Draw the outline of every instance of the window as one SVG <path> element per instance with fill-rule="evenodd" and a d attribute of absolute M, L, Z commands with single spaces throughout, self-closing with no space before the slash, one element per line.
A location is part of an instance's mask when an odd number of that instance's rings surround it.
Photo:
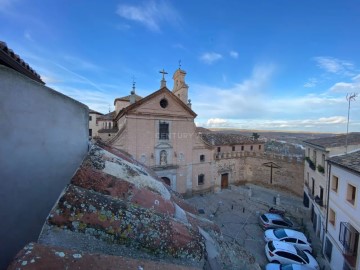
<path fill-rule="evenodd" d="M 322 154 L 322 158 L 321 163 L 322 167 L 325 167 L 325 154 Z"/>
<path fill-rule="evenodd" d="M 348 184 L 347 189 L 347 193 L 346 200 L 353 205 L 354 205 L 356 197 L 356 187 L 350 184 Z"/>
<path fill-rule="evenodd" d="M 199 176 L 198 174 L 198 185 L 203 185 L 204 183 L 204 174 L 200 174 Z"/>
<path fill-rule="evenodd" d="M 316 166 L 316 160 L 317 154 L 316 150 L 313 150 L 313 162 Z"/>
<path fill-rule="evenodd" d="M 200 155 L 200 162 L 204 162 L 205 160 L 205 155 Z"/>
<path fill-rule="evenodd" d="M 312 189 L 311 190 L 312 196 L 314 196 L 315 188 L 315 180 L 316 179 L 312 178 Z"/>
<path fill-rule="evenodd" d="M 244 146 L 242 144 L 241 149 L 241 151 L 244 151 Z"/>
<path fill-rule="evenodd" d="M 336 192 L 338 191 L 338 177 L 334 175 L 332 176 L 331 189 Z"/>
<path fill-rule="evenodd" d="M 330 223 L 334 226 L 335 226 L 336 218 L 336 214 L 334 210 L 330 208 L 329 211 L 329 223 Z"/>
<path fill-rule="evenodd" d="M 322 186 L 320 186 L 320 191 L 319 198 L 320 196 L 320 201 L 323 202 L 323 196 L 324 190 Z"/>
<path fill-rule="evenodd" d="M 168 105 L 168 101 L 164 98 L 160 100 L 160 105 L 162 108 L 166 108 Z"/>
<path fill-rule="evenodd" d="M 164 122 L 160 122 L 159 125 L 159 139 L 162 140 L 169 140 L 169 124 Z"/>
<path fill-rule="evenodd" d="M 331 242 L 328 238 L 326 238 L 325 247 L 325 255 L 329 262 L 331 262 L 332 248 L 333 246 Z"/>
<path fill-rule="evenodd" d="M 259 145 L 258 149 L 261 150 L 261 145 Z"/>
<path fill-rule="evenodd" d="M 89 116 L 89 121 L 92 121 L 92 116 Z"/>
<path fill-rule="evenodd" d="M 89 135 L 91 138 L 92 134 L 92 129 L 89 129 Z"/>
<path fill-rule="evenodd" d="M 253 145 L 251 145 L 250 148 L 251 151 L 253 151 Z"/>
<path fill-rule="evenodd" d="M 232 151 L 235 151 L 235 146 L 232 146 Z"/>
<path fill-rule="evenodd" d="M 217 151 L 218 153 L 221 152 L 221 147 L 217 147 Z"/>

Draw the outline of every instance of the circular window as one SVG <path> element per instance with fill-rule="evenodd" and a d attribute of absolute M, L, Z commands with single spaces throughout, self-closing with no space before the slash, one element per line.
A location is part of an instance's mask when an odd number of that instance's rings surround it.
<path fill-rule="evenodd" d="M 164 98 L 160 100 L 160 105 L 162 108 L 166 108 L 168 105 L 168 101 Z"/>

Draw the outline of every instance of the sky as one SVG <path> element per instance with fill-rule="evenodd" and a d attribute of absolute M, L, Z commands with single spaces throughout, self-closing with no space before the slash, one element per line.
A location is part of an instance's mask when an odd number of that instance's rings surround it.
<path fill-rule="evenodd" d="M 360 92 L 360 0 L 304 0 L 300 1 L 278 0 L 190 0 L 96 1 L 0 0 L 0 40 L 5 42 L 40 74 L 46 85 L 87 105 L 91 109 L 104 113 L 114 110 L 113 99 L 129 95 L 134 80 L 137 94 L 144 97 L 159 89 L 162 76 L 159 71 L 163 69 L 170 74 L 165 77 L 169 90 L 173 87 L 172 74 L 180 67 L 187 72 L 186 79 L 193 110 L 197 113 L 196 125 L 210 128 L 223 128 L 346 133 L 349 106 L 347 95 Z M 360 131 L 360 96 L 350 102 L 349 132 Z"/>

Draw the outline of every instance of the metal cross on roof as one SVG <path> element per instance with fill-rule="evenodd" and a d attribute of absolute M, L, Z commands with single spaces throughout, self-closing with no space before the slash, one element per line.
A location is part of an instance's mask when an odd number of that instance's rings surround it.
<path fill-rule="evenodd" d="M 165 71 L 164 70 L 164 69 L 161 71 L 158 72 L 163 74 L 162 80 L 164 80 L 164 78 L 165 74 L 169 74 Z"/>
<path fill-rule="evenodd" d="M 179 69 L 181 69 L 181 60 L 178 61 L 179 65 Z"/>

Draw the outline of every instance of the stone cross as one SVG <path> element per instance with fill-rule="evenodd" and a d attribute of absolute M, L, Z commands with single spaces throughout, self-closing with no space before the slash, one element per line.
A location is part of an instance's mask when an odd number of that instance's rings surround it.
<path fill-rule="evenodd" d="M 160 74 L 161 72 L 163 76 L 162 80 L 164 80 L 164 78 L 165 74 L 169 74 L 165 71 L 164 72 L 164 68 L 162 71 L 159 71 Z"/>

